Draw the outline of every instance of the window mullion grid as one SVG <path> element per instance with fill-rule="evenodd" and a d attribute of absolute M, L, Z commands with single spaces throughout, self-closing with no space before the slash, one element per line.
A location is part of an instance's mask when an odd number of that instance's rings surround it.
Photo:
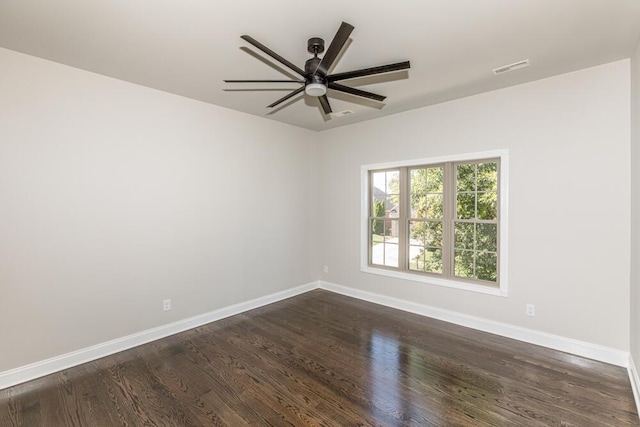
<path fill-rule="evenodd" d="M 369 253 L 368 255 L 369 263 L 373 263 L 373 247 L 372 243 L 373 237 L 373 229 L 372 225 L 374 220 L 384 220 L 384 218 L 380 218 L 375 216 L 374 207 L 375 203 L 375 199 L 373 191 L 374 186 L 373 183 L 373 173 L 369 173 L 369 185 L 370 191 L 369 212 L 368 239 Z M 384 253 L 385 249 L 383 244 L 383 255 L 382 259 L 385 260 Z"/>
<path fill-rule="evenodd" d="M 373 264 L 373 255 L 372 257 L 373 247 L 372 243 L 373 237 L 373 227 L 372 227 L 374 215 L 374 211 L 373 207 L 375 203 L 374 192 L 373 176 L 373 172 L 369 171 L 368 176 L 368 208 L 368 220 L 367 231 L 368 239 L 367 243 L 368 251 L 367 259 L 369 264 Z"/>
<path fill-rule="evenodd" d="M 496 271 L 497 283 L 499 283 L 501 274 L 500 271 L 500 253 L 501 231 L 501 205 L 503 202 L 500 196 L 501 192 L 501 175 L 502 171 L 500 159 L 496 160 L 497 168 L 496 196 L 497 200 L 496 207 L 496 219 L 493 221 L 496 225 L 496 267 Z"/>
<path fill-rule="evenodd" d="M 477 258 L 478 254 L 477 247 L 477 234 L 478 212 L 478 165 L 474 163 L 474 217 L 473 250 L 473 277 L 477 279 Z"/>
<path fill-rule="evenodd" d="M 479 229 L 484 224 L 495 224 L 496 250 L 484 248 L 482 252 L 490 253 L 497 261 L 494 273 L 498 278 L 500 274 L 500 236 L 502 232 L 500 225 L 500 210 L 502 201 L 500 197 L 501 172 L 499 158 L 497 162 L 497 188 L 496 219 L 479 219 L 480 195 L 486 193 L 479 189 L 480 171 L 478 165 L 495 159 L 480 161 L 465 161 L 428 164 L 424 166 L 409 166 L 394 168 L 398 175 L 399 186 L 397 195 L 399 199 L 397 216 L 389 216 L 386 211 L 384 217 L 377 217 L 373 202 L 369 203 L 368 209 L 369 217 L 369 262 L 373 264 L 373 221 L 380 220 L 385 224 L 397 221 L 398 267 L 382 266 L 404 272 L 420 271 L 418 262 L 414 271 L 410 269 L 411 243 L 411 224 L 429 224 L 441 222 L 442 228 L 442 278 L 466 281 L 482 281 L 487 279 L 477 279 L 479 262 L 486 262 L 485 258 L 479 259 L 480 244 L 478 233 L 487 233 L 486 228 Z M 443 170 L 443 182 L 442 203 L 443 215 L 442 219 L 412 218 L 411 170 L 418 168 L 427 168 L 441 166 Z M 465 244 L 460 251 L 471 252 L 472 259 L 460 262 L 467 263 L 469 272 L 472 276 L 456 276 L 456 236 L 457 224 L 473 224 L 472 235 L 473 242 L 471 246 Z M 468 164 L 474 165 L 473 175 L 463 181 L 474 186 L 473 190 L 467 185 L 461 187 L 461 194 L 468 194 L 474 198 L 472 218 L 457 218 L 458 206 L 458 168 Z M 426 236 L 421 243 L 423 255 L 423 272 L 429 250 L 438 248 L 427 245 Z M 373 173 L 369 173 L 370 200 L 374 201 L 373 188 Z M 385 241 L 381 247 L 383 263 L 386 262 L 386 225 L 385 227 Z M 465 227 L 460 227 L 462 237 L 469 235 L 464 231 Z M 461 200 L 463 213 L 467 211 L 464 205 L 466 200 Z M 430 193 L 426 189 L 426 204 Z M 495 279 L 489 279 L 496 283 L 500 283 Z M 479 265 L 484 268 L 485 263 Z"/>
<path fill-rule="evenodd" d="M 369 181 L 369 204 L 368 208 L 369 212 L 368 237 L 368 262 L 372 264 L 373 262 L 373 247 L 372 243 L 373 235 L 373 229 L 372 225 L 374 220 L 382 221 L 384 225 L 391 218 L 385 213 L 384 217 L 379 217 L 375 216 L 374 207 L 375 202 L 375 198 L 373 192 L 374 185 L 373 184 L 373 173 L 370 172 L 368 177 Z M 386 231 L 382 233 L 385 237 L 384 242 L 382 242 L 382 260 L 383 266 L 386 259 Z M 386 188 L 386 179 L 385 181 L 385 190 Z M 386 204 L 386 198 L 385 200 L 385 206 Z"/>
<path fill-rule="evenodd" d="M 448 278 L 453 277 L 454 248 L 455 244 L 454 235 L 454 226 L 456 195 L 455 191 L 456 185 L 454 169 L 451 162 L 443 165 L 444 169 L 443 190 L 443 240 L 442 244 L 443 248 L 443 277 Z"/>
<path fill-rule="evenodd" d="M 402 271 L 409 271 L 409 261 L 408 256 L 409 252 L 409 223 L 411 215 L 410 184 L 408 168 L 404 167 L 399 169 L 399 179 L 400 183 L 399 187 L 400 195 L 398 226 L 398 268 Z"/>

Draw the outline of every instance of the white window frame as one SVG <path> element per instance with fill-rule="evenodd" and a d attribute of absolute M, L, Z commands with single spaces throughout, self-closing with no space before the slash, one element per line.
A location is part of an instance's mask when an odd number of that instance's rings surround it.
<path fill-rule="evenodd" d="M 508 296 L 508 195 L 509 154 L 507 149 L 472 153 L 385 163 L 361 165 L 361 247 L 360 251 L 361 265 L 360 269 L 362 272 L 452 288 L 505 297 Z M 369 175 L 370 171 L 415 166 L 426 166 L 451 162 L 473 161 L 497 158 L 500 162 L 499 185 L 499 208 L 500 212 L 499 255 L 499 286 L 491 286 L 466 282 L 447 278 L 447 279 L 402 271 L 392 270 L 369 265 L 369 208 L 370 200 Z"/>

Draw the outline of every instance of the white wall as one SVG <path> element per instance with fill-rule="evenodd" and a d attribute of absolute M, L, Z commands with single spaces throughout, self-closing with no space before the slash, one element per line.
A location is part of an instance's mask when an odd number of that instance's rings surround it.
<path fill-rule="evenodd" d="M 630 244 L 637 260 L 640 234 L 634 224 L 633 242 L 630 238 L 631 218 L 629 61 L 621 61 L 318 134 L 0 49 L 0 337 L 0 372 L 321 278 L 334 283 L 629 351 L 630 322 L 629 297 Z M 360 165 L 504 148 L 510 149 L 510 282 L 508 299 L 366 274 L 359 272 Z M 637 271 L 633 277 L 634 305 L 632 335 L 638 335 L 639 281 Z M 634 174 L 634 219 L 640 203 L 638 174 Z M 537 317 L 524 316 L 525 303 L 537 304 Z M 161 303 L 164 298 L 173 299 L 173 310 L 163 313 Z M 634 338 L 634 358 L 639 360 L 640 343 Z M 634 149 L 633 165 L 638 169 L 640 154 Z M 330 266 L 330 274 L 322 274 L 322 265 Z M 633 99 L 640 102 L 636 86 Z"/>
<path fill-rule="evenodd" d="M 319 145 L 321 204 L 321 216 L 326 231 L 318 237 L 323 243 L 325 257 L 317 261 L 316 270 L 319 275 L 323 264 L 331 270 L 323 279 L 338 284 L 627 351 L 629 347 L 630 192 L 629 141 L 630 135 L 629 110 L 630 106 L 629 59 L 600 66 L 325 132 Z M 360 221 L 360 165 L 482 151 L 494 149 L 510 149 L 509 297 L 504 298 L 367 274 L 359 271 Z M 525 303 L 536 304 L 537 317 L 526 317 Z"/>
<path fill-rule="evenodd" d="M 311 158 L 315 133 L 135 85 L 6 50 L 0 48 L 0 338 L 0 372 L 176 320 L 310 282 L 309 194 L 316 192 Z M 162 299 L 172 298 L 173 310 L 162 312 Z"/>
<path fill-rule="evenodd" d="M 631 338 L 631 355 L 637 368 L 640 363 L 640 40 L 631 59 L 631 185 L 631 324 L 630 328 Z"/>

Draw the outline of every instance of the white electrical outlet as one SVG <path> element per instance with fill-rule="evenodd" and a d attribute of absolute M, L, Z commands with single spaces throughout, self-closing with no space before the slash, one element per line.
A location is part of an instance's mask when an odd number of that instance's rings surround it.
<path fill-rule="evenodd" d="M 531 304 L 527 304 L 526 307 L 526 314 L 529 316 L 535 316 L 535 305 Z"/>
<path fill-rule="evenodd" d="M 326 274 L 330 273 L 329 272 L 329 268 L 326 264 L 323 268 L 323 272 Z"/>
<path fill-rule="evenodd" d="M 166 299 L 164 300 L 163 301 L 163 310 L 166 311 L 170 310 L 171 308 L 171 299 Z"/>

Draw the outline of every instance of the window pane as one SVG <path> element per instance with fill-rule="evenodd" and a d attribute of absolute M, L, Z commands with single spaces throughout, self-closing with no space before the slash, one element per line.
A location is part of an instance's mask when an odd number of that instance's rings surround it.
<path fill-rule="evenodd" d="M 383 236 L 384 236 L 385 232 L 384 231 L 384 225 L 385 221 L 383 220 L 372 220 L 371 224 L 372 244 L 373 245 L 384 240 Z"/>
<path fill-rule="evenodd" d="M 426 169 L 412 169 L 410 172 L 410 183 L 411 205 L 411 218 L 425 218 L 427 214 L 426 197 Z"/>
<path fill-rule="evenodd" d="M 477 278 L 481 280 L 485 280 L 495 282 L 497 281 L 497 254 L 490 252 L 480 252 L 477 254 L 476 267 L 476 272 Z"/>
<path fill-rule="evenodd" d="M 442 166 L 435 168 L 426 168 L 426 176 L 427 180 L 426 191 L 430 193 L 443 193 L 443 177 L 444 175 Z"/>
<path fill-rule="evenodd" d="M 398 244 L 390 243 L 384 243 L 384 266 L 398 267 Z"/>
<path fill-rule="evenodd" d="M 371 260 L 372 264 L 384 265 L 384 253 L 385 231 L 385 220 L 371 220 Z"/>
<path fill-rule="evenodd" d="M 426 246 L 437 247 L 442 247 L 442 222 L 435 222 L 431 221 L 426 223 L 427 233 L 425 242 Z"/>
<path fill-rule="evenodd" d="M 411 218 L 419 218 L 442 219 L 443 215 L 443 179 L 444 171 L 442 167 L 428 168 L 412 169 L 410 172 Z"/>
<path fill-rule="evenodd" d="M 409 225 L 410 231 L 410 244 L 414 245 L 427 246 L 441 248 L 442 246 L 442 223 L 433 221 L 411 221 Z"/>
<path fill-rule="evenodd" d="M 412 270 L 424 271 L 424 248 L 421 246 L 410 245 L 409 264 L 409 269 Z"/>
<path fill-rule="evenodd" d="M 484 193 L 478 193 L 478 218 L 485 220 L 493 220 L 497 219 L 497 192 L 486 192 Z"/>
<path fill-rule="evenodd" d="M 454 224 L 455 244 L 455 249 L 466 249 L 473 250 L 474 248 L 475 235 L 474 234 L 474 228 L 475 224 L 471 223 L 461 223 L 459 222 Z"/>
<path fill-rule="evenodd" d="M 389 238 L 395 239 L 394 243 L 397 243 L 398 239 L 398 220 L 386 220 L 385 223 L 385 236 L 389 242 Z"/>
<path fill-rule="evenodd" d="M 410 187 L 410 192 L 413 194 L 425 194 L 427 186 L 427 180 L 426 182 L 427 176 L 426 169 L 412 169 L 410 173 L 410 180 L 411 178 Z"/>
<path fill-rule="evenodd" d="M 424 270 L 428 272 L 442 274 L 442 249 L 427 248 L 425 254 L 425 266 Z"/>
<path fill-rule="evenodd" d="M 455 250 L 454 266 L 455 276 L 459 277 L 474 278 L 474 252 L 465 250 Z"/>
<path fill-rule="evenodd" d="M 498 180 L 497 173 L 497 164 L 495 161 L 490 163 L 484 163 L 478 164 L 477 169 L 477 181 L 478 191 L 492 191 L 497 192 L 497 184 Z"/>
<path fill-rule="evenodd" d="M 476 165 L 472 164 L 461 164 L 456 166 L 456 176 L 457 192 L 470 191 L 476 191 L 475 174 Z"/>
<path fill-rule="evenodd" d="M 442 273 L 442 249 L 429 248 L 425 249 L 418 246 L 410 246 L 409 270 L 423 271 L 438 274 Z"/>
<path fill-rule="evenodd" d="M 373 187 L 372 191 L 373 195 L 384 195 L 386 187 L 386 172 L 373 172 L 372 175 L 372 181 Z"/>
<path fill-rule="evenodd" d="M 427 213 L 426 206 L 426 196 L 423 194 L 412 194 L 411 199 L 411 218 L 425 218 Z"/>
<path fill-rule="evenodd" d="M 457 213 L 456 217 L 459 219 L 470 219 L 475 218 L 475 193 L 458 193 L 457 196 Z"/>
<path fill-rule="evenodd" d="M 390 171 L 386 172 L 386 190 L 385 190 L 388 195 L 393 194 L 399 194 L 399 171 L 395 170 L 396 171 Z"/>
<path fill-rule="evenodd" d="M 391 195 L 386 198 L 386 206 L 385 204 L 386 211 L 386 215 L 390 217 L 398 217 L 399 215 L 399 196 L 397 195 Z"/>
<path fill-rule="evenodd" d="M 372 182 L 371 197 L 372 202 L 371 209 L 371 215 L 375 217 L 399 217 L 399 169 L 394 171 L 372 172 L 371 177 Z"/>
<path fill-rule="evenodd" d="M 372 208 L 372 216 L 375 217 L 384 217 L 386 212 L 385 205 L 385 197 L 383 196 L 374 196 Z"/>
<path fill-rule="evenodd" d="M 398 220 L 392 221 L 393 220 L 372 220 L 371 225 L 372 229 L 371 244 L 371 263 L 373 264 L 398 267 L 398 239 L 397 235 L 398 227 Z"/>
<path fill-rule="evenodd" d="M 477 234 L 476 237 L 476 250 L 489 251 L 497 252 L 497 224 L 477 224 L 476 227 Z"/>
<path fill-rule="evenodd" d="M 427 218 L 432 219 L 443 219 L 443 196 L 440 194 L 427 194 Z"/>
<path fill-rule="evenodd" d="M 410 193 L 443 193 L 443 187 L 444 169 L 441 167 L 434 167 L 432 168 L 428 168 L 412 169 L 410 172 L 411 183 L 410 181 Z"/>
<path fill-rule="evenodd" d="M 428 233 L 427 222 L 419 221 L 410 221 L 409 225 L 410 235 L 410 244 L 415 245 L 424 246 Z"/>

